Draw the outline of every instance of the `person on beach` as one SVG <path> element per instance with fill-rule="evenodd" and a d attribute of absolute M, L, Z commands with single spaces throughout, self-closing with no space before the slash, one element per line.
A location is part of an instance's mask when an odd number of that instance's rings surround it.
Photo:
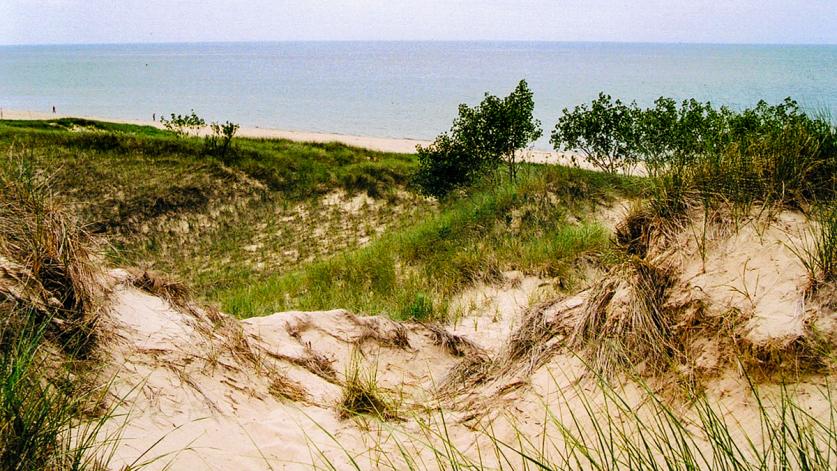
<path fill-rule="evenodd" d="M 52 106 L 52 111 L 54 115 L 56 112 L 56 107 L 54 106 Z"/>

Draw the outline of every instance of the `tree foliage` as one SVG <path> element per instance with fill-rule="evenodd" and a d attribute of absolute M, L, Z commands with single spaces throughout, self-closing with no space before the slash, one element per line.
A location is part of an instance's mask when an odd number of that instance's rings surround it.
<path fill-rule="evenodd" d="M 233 139 L 239 128 L 238 124 L 227 121 L 223 123 L 214 122 L 210 124 L 211 133 L 206 136 L 206 143 L 208 151 L 212 154 L 217 156 L 223 161 L 227 158 L 231 145 Z"/>
<path fill-rule="evenodd" d="M 479 160 L 478 154 L 469 150 L 466 145 L 456 140 L 447 133 L 443 133 L 431 144 L 425 147 L 418 145 L 417 150 L 419 165 L 419 169 L 415 177 L 415 182 L 424 194 L 439 198 L 444 197 L 455 189 L 469 185 L 476 178 L 485 164 Z"/>
<path fill-rule="evenodd" d="M 636 165 L 638 158 L 636 120 L 637 116 L 635 104 L 625 105 L 618 99 L 613 101 L 610 95 L 600 93 L 589 107 L 585 104 L 580 105 L 571 110 L 565 108 L 551 135 L 551 140 L 556 150 L 581 151 L 588 162 L 606 172 L 615 173 L 629 169 Z"/>
<path fill-rule="evenodd" d="M 521 80 L 513 92 L 503 99 L 487 93 L 481 103 L 474 107 L 462 104 L 449 132 L 442 133 L 430 146 L 417 146 L 420 167 L 415 180 L 424 193 L 434 196 L 441 197 L 456 189 L 470 184 L 482 173 L 494 170 L 503 164 L 507 166 L 509 178 L 516 179 L 518 163 L 518 152 L 540 137 L 542 133 L 540 122 L 533 117 L 534 105 L 533 94 L 525 80 Z"/>
<path fill-rule="evenodd" d="M 578 151 L 590 163 L 601 170 L 613 173 L 628 170 L 641 161 L 652 175 L 689 165 L 700 159 L 732 152 L 747 153 L 757 151 L 764 153 L 777 150 L 790 131 L 796 129 L 807 134 L 815 141 L 816 155 L 834 155 L 833 127 L 827 119 L 809 117 L 800 110 L 797 102 L 788 98 L 776 106 L 760 101 L 755 107 L 737 111 L 724 107 L 715 108 L 711 103 L 688 99 L 679 104 L 672 98 L 660 97 L 647 109 L 639 108 L 635 103 L 625 104 L 601 92 L 590 105 L 583 104 L 570 110 L 564 109 L 551 135 L 551 142 L 556 150 Z"/>
<path fill-rule="evenodd" d="M 189 115 L 171 114 L 169 119 L 161 117 L 160 121 L 166 129 L 174 133 L 178 137 L 193 135 L 197 135 L 201 128 L 205 127 L 206 123 L 204 119 L 197 116 L 193 109 Z"/>

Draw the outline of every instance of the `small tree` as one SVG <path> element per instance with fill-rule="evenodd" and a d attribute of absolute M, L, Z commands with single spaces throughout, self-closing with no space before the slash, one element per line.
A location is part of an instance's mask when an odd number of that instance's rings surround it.
<path fill-rule="evenodd" d="M 499 128 L 503 132 L 499 143 L 499 149 L 503 158 L 508 166 L 509 175 L 512 180 L 516 180 L 517 170 L 516 156 L 518 151 L 524 149 L 543 135 L 540 121 L 533 118 L 534 105 L 533 94 L 525 80 L 521 80 L 515 90 L 505 98 L 503 103 L 505 120 Z"/>
<path fill-rule="evenodd" d="M 518 163 L 517 153 L 542 135 L 540 122 L 533 118 L 534 100 L 525 80 L 521 80 L 513 92 L 508 96 L 502 99 L 487 93 L 479 105 L 472 107 L 464 104 L 460 105 L 458 117 L 454 121 L 450 132 L 439 136 L 430 147 L 417 147 L 420 165 L 416 180 L 424 192 L 436 196 L 443 196 L 455 188 L 469 185 L 480 173 L 493 170 L 504 163 L 508 166 L 509 178 L 516 179 Z"/>
<path fill-rule="evenodd" d="M 219 157 L 222 161 L 225 160 L 233 139 L 239 128 L 239 124 L 236 124 L 228 121 L 222 124 L 215 122 L 210 124 L 211 133 L 206 136 L 206 142 L 209 152 Z"/>
<path fill-rule="evenodd" d="M 514 181 L 517 173 L 517 152 L 542 136 L 541 122 L 533 117 L 534 104 L 533 95 L 525 80 L 521 80 L 511 94 L 502 99 L 487 93 L 481 103 L 472 109 L 465 105 L 460 105 L 459 116 L 453 126 L 454 137 L 468 148 L 480 155 L 478 159 L 487 167 L 493 169 L 504 163 L 507 165 L 509 177 Z"/>
<path fill-rule="evenodd" d="M 676 101 L 670 98 L 660 97 L 655 102 L 655 107 L 644 110 L 635 109 L 636 140 L 637 150 L 645 162 L 649 173 L 655 175 L 669 165 L 676 150 L 673 140 L 678 125 L 678 111 Z"/>
<path fill-rule="evenodd" d="M 628 170 L 636 165 L 638 159 L 635 121 L 637 114 L 635 105 L 627 106 L 617 99 L 614 103 L 609 95 L 600 93 L 597 99 L 593 101 L 589 109 L 585 103 L 576 107 L 571 111 L 565 108 L 552 133 L 550 141 L 556 150 L 580 150 L 591 164 L 604 171 L 611 173 Z M 573 161 L 577 163 L 574 156 Z"/>
<path fill-rule="evenodd" d="M 181 115 L 172 113 L 170 119 L 166 119 L 165 117 L 161 117 L 160 121 L 166 129 L 174 133 L 176 137 L 179 137 L 191 135 L 197 135 L 201 128 L 206 126 L 205 120 L 197 116 L 193 109 L 189 115 Z"/>

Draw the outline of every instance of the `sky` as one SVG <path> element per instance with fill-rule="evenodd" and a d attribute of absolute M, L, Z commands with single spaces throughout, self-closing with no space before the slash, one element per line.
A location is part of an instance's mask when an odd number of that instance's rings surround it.
<path fill-rule="evenodd" d="M 733 43 L 796 43 L 837 44 L 837 0 L 410 0 L 5 0 L 0 0 L 0 44 L 130 43 L 159 42 L 324 40 L 507 40 Z"/>

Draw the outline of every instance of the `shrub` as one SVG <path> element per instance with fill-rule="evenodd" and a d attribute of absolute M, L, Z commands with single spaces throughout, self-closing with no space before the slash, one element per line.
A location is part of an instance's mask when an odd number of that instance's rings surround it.
<path fill-rule="evenodd" d="M 189 115 L 181 115 L 172 113 L 170 119 L 166 119 L 165 117 L 161 117 L 160 121 L 166 129 L 174 133 L 175 137 L 179 137 L 191 135 L 196 135 L 206 124 L 205 120 L 196 115 L 193 109 Z"/>
<path fill-rule="evenodd" d="M 629 106 L 624 104 L 618 99 L 614 102 L 608 94 L 600 93 L 589 108 L 584 104 L 577 106 L 571 111 L 564 109 L 552 133 L 550 141 L 556 150 L 580 150 L 591 164 L 603 171 L 613 173 L 626 170 L 635 166 L 638 160 L 638 153 L 636 137 L 636 121 L 637 113 L 634 105 Z"/>
<path fill-rule="evenodd" d="M 799 206 L 811 201 L 833 199 L 837 183 L 837 131 L 825 117 L 811 117 L 802 112 L 795 101 L 789 98 L 777 105 L 770 105 L 763 101 L 740 112 L 691 99 L 683 101 L 678 108 L 673 99 L 661 97 L 649 109 L 640 109 L 635 104 L 625 105 L 603 93 L 588 107 L 585 103 L 569 111 L 565 109 L 554 130 L 551 141 L 556 149 L 579 150 L 591 164 L 607 172 L 625 171 L 641 161 L 652 177 L 653 206 L 669 216 L 685 208 L 684 198 L 698 198 L 705 204 L 723 200 L 741 206 L 770 201 Z"/>
<path fill-rule="evenodd" d="M 222 124 L 215 122 L 210 124 L 211 133 L 205 137 L 207 149 L 209 153 L 218 157 L 223 161 L 225 161 L 233 139 L 239 128 L 239 124 L 236 124 L 228 121 Z"/>
<path fill-rule="evenodd" d="M 473 108 L 463 104 L 459 106 L 459 115 L 455 120 L 449 133 L 443 133 L 428 147 L 417 146 L 420 166 L 416 176 L 416 183 L 425 194 L 441 198 L 457 188 L 471 185 L 480 174 L 494 170 L 502 164 L 506 163 L 510 179 L 516 179 L 518 162 L 517 153 L 542 135 L 540 122 L 533 118 L 534 100 L 525 80 L 521 80 L 513 92 L 503 99 L 486 93 L 482 102 Z"/>
<path fill-rule="evenodd" d="M 426 147 L 417 146 L 419 168 L 415 176 L 415 183 L 424 194 L 440 198 L 445 196 L 458 188 L 470 185 L 478 176 L 484 166 L 478 154 L 467 149 L 465 145 L 457 141 L 445 132 L 438 137 L 432 144 Z"/>

